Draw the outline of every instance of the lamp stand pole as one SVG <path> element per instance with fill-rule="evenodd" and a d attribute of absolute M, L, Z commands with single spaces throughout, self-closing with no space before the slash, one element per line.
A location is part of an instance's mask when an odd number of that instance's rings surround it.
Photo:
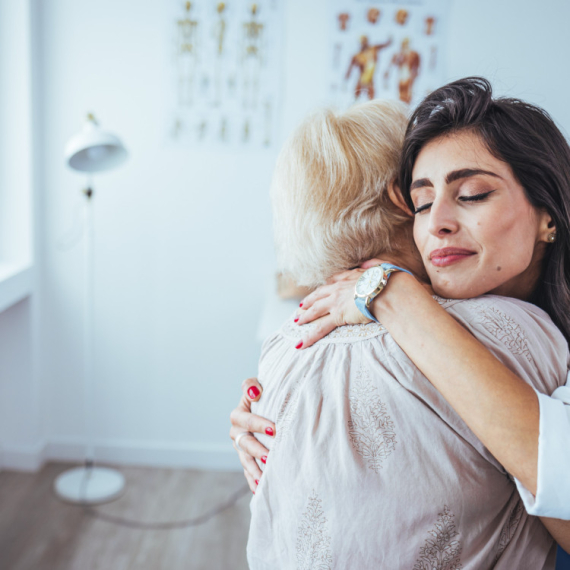
<path fill-rule="evenodd" d="M 83 355 L 85 439 L 86 446 L 84 466 L 71 469 L 64 472 L 57 477 L 54 483 L 56 494 L 64 501 L 88 505 L 105 503 L 114 500 L 122 494 L 125 484 L 124 476 L 116 470 L 94 466 L 93 424 L 92 419 L 92 407 L 94 402 L 93 383 L 93 272 L 94 259 L 93 252 L 94 234 L 93 211 L 93 191 L 90 182 L 84 192 L 85 197 L 84 210 L 84 264 L 83 333 Z"/>

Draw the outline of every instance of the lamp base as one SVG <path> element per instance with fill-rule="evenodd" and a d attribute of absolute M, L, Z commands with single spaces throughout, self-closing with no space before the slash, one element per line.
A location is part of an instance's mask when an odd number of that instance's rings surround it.
<path fill-rule="evenodd" d="M 121 473 L 113 469 L 97 467 L 79 467 L 62 472 L 54 481 L 54 490 L 58 497 L 67 502 L 91 505 L 113 501 L 121 495 L 125 486 L 125 478 Z"/>

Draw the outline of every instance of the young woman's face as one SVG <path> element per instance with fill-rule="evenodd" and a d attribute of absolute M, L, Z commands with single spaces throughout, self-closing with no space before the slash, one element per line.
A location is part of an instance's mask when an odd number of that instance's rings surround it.
<path fill-rule="evenodd" d="M 414 236 L 436 295 L 451 298 L 471 298 L 487 293 L 527 299 L 533 291 L 540 276 L 541 261 L 545 251 L 550 219 L 547 213 L 539 211 L 529 203 L 520 184 L 515 178 L 509 165 L 492 156 L 477 134 L 465 131 L 433 140 L 421 150 L 414 165 L 411 195 L 415 207 Z"/>

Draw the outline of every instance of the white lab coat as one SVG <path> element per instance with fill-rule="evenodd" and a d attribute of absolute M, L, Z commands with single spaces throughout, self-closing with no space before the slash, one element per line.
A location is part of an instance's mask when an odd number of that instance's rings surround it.
<path fill-rule="evenodd" d="M 532 515 L 570 520 L 570 373 L 567 384 L 556 389 L 551 397 L 538 393 L 540 408 L 540 417 L 537 486 L 537 493 L 535 498 L 517 479 L 515 481 L 528 513 Z"/>

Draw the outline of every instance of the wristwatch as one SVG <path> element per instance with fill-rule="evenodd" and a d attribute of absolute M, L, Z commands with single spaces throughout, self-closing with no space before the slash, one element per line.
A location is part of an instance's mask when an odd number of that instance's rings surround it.
<path fill-rule="evenodd" d="M 388 279 L 393 272 L 398 271 L 403 271 L 411 275 L 410 271 L 388 263 L 384 263 L 369 269 L 363 273 L 357 282 L 355 288 L 355 303 L 360 312 L 369 319 L 378 322 L 369 309 L 370 304 L 373 300 L 387 285 Z"/>

